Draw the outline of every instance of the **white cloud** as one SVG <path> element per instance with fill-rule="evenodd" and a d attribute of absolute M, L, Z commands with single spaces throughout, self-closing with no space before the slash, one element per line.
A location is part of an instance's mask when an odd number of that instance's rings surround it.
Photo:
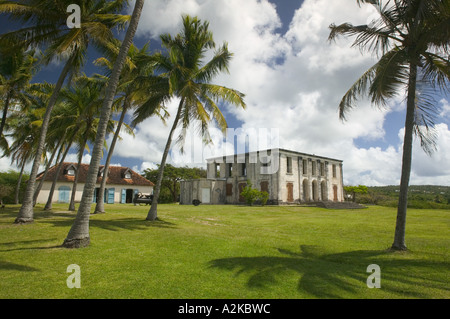
<path fill-rule="evenodd" d="M 339 121 L 337 108 L 342 97 L 359 76 L 376 61 L 370 54 L 362 55 L 358 49 L 351 47 L 351 39 L 341 38 L 331 43 L 327 40 L 331 23 L 368 23 L 377 13 L 369 6 L 358 7 L 355 1 L 305 0 L 302 5 L 295 13 L 286 34 L 276 33 L 281 24 L 274 5 L 266 0 L 146 0 L 137 35 L 138 40 L 153 40 L 163 33 L 176 34 L 181 28 L 181 14 L 188 14 L 209 21 L 217 46 L 227 42 L 234 55 L 230 65 L 230 74 L 219 75 L 214 82 L 236 89 L 246 94 L 247 110 L 226 107 L 225 111 L 234 115 L 242 124 L 243 129 L 277 128 L 280 147 L 315 154 L 342 159 L 344 163 L 344 182 L 349 184 L 384 185 L 400 183 L 403 130 L 400 130 L 388 146 L 379 147 L 377 141 L 386 141 L 386 117 L 391 112 L 405 112 L 404 95 L 400 95 L 393 100 L 386 109 L 373 108 L 367 100 L 362 99 L 356 108 L 349 113 L 346 122 Z M 165 126 L 158 117 L 152 117 L 139 124 L 135 130 L 135 137 L 123 133 L 115 148 L 114 155 L 124 158 L 139 159 L 142 164 L 133 166 L 134 171 L 142 172 L 147 168 L 156 168 L 161 159 L 173 118 L 169 118 Z M 448 99 L 441 99 L 441 110 L 436 127 L 438 134 L 438 151 L 430 158 L 420 148 L 418 141 L 414 142 L 411 184 L 450 184 L 450 133 L 449 129 L 450 107 Z M 213 127 L 210 131 L 215 144 L 204 148 L 193 127 L 187 132 L 186 153 L 181 155 L 174 146 L 169 155 L 168 162 L 178 165 L 202 165 L 198 159 L 233 152 L 233 145 L 228 141 L 224 142 L 218 130 Z M 0 158 L 0 170 L 5 171 L 11 167 L 9 159 Z M 356 146 L 354 140 L 361 138 L 373 145 L 365 148 Z M 179 101 L 175 99 L 168 105 L 169 114 L 174 114 Z M 70 154 L 65 161 L 77 162 L 76 154 Z M 89 163 L 91 156 L 87 152 L 83 157 L 83 163 Z M 111 143 L 111 135 L 106 142 Z M 29 163 L 26 170 L 32 169 Z"/>
<path fill-rule="evenodd" d="M 446 99 L 442 99 L 440 102 L 442 106 L 442 109 L 439 115 L 440 117 L 450 119 L 450 105 L 448 101 Z"/>
<path fill-rule="evenodd" d="M 296 11 L 286 34 L 275 33 L 281 22 L 273 4 L 265 0 L 228 1 L 208 0 L 156 0 L 146 2 L 138 31 L 138 37 L 155 38 L 162 33 L 176 34 L 179 30 L 182 14 L 187 13 L 209 21 L 217 44 L 227 41 L 234 56 L 230 65 L 230 74 L 220 75 L 214 82 L 234 88 L 246 94 L 247 110 L 230 107 L 226 109 L 242 122 L 242 128 L 279 128 L 280 147 L 343 159 L 346 183 L 374 185 L 397 184 L 400 178 L 402 137 L 397 140 L 397 144 L 382 148 L 375 146 L 360 149 L 353 143 L 358 137 L 373 142 L 385 140 L 384 122 L 389 112 L 404 112 L 404 95 L 400 95 L 392 101 L 387 109 L 372 108 L 369 101 L 362 99 L 356 108 L 349 113 L 346 122 L 341 122 L 338 117 L 337 108 L 342 97 L 359 76 L 375 62 L 375 57 L 351 47 L 352 39 L 341 38 L 331 43 L 327 40 L 330 24 L 348 22 L 364 24 L 369 22 L 377 14 L 371 6 L 358 6 L 355 1 L 305 0 L 300 8 Z M 125 136 L 116 149 L 116 154 L 125 157 L 134 157 L 143 160 L 141 168 L 154 167 L 160 161 L 172 120 L 165 127 L 158 118 L 150 118 L 137 127 L 135 139 Z M 448 125 L 439 124 L 439 151 L 431 158 L 426 156 L 415 143 L 411 182 L 449 185 L 450 172 L 437 168 L 448 167 L 450 144 Z M 191 164 L 192 154 L 182 156 L 173 151 L 170 160 L 180 164 Z M 196 140 L 187 140 L 186 149 L 198 154 L 203 149 Z M 450 108 L 447 100 L 442 100 L 442 120 L 449 119 Z M 223 148 L 230 149 L 230 145 L 224 144 L 217 138 L 212 153 L 217 152 Z M 168 109 L 174 114 L 177 102 L 173 101 Z"/>
<path fill-rule="evenodd" d="M 78 154 L 74 153 L 68 153 L 65 159 L 65 162 L 69 162 L 76 163 L 78 162 Z M 89 153 L 85 153 L 82 158 L 82 163 L 85 164 L 89 164 L 91 160 L 91 156 Z"/>

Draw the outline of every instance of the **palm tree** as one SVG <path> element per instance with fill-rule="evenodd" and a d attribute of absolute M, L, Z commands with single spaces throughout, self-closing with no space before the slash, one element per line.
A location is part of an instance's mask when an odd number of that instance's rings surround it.
<path fill-rule="evenodd" d="M 42 123 L 42 118 L 45 111 L 46 99 L 49 95 L 48 92 L 52 90 L 52 86 L 45 83 L 36 83 L 31 85 L 23 92 L 21 100 L 30 104 L 25 108 L 15 108 L 10 114 L 6 127 L 8 132 L 7 136 L 13 139 L 5 155 L 11 157 L 11 163 L 15 162 L 20 168 L 19 180 L 16 188 L 15 201 L 17 205 L 19 201 L 19 196 L 18 192 L 25 164 L 31 161 L 37 149 L 37 139 Z"/>
<path fill-rule="evenodd" d="M 103 97 L 101 87 L 96 85 L 85 85 L 86 80 L 86 76 L 78 78 L 75 82 L 75 85 L 61 91 L 61 98 L 63 103 L 67 104 L 72 111 L 73 114 L 77 114 L 78 130 L 79 133 L 76 141 L 78 149 L 78 160 L 74 178 L 71 197 L 68 211 L 75 211 L 75 198 L 81 163 L 87 143 L 94 140 L 98 121 L 97 117 Z"/>
<path fill-rule="evenodd" d="M 25 223 L 33 221 L 33 198 L 37 173 L 39 169 L 40 159 L 44 149 L 50 116 L 64 82 L 69 74 L 76 74 L 83 65 L 89 43 L 94 44 L 99 50 L 115 50 L 110 41 L 114 38 L 111 28 L 121 27 L 128 22 L 129 17 L 118 13 L 128 1 L 124 0 L 107 1 L 103 0 L 90 0 L 84 1 L 80 8 L 81 23 L 80 28 L 69 28 L 67 24 L 67 8 L 74 1 L 70 0 L 26 0 L 19 2 L 14 1 L 0 0 L 0 13 L 7 13 L 12 18 L 21 22 L 24 27 L 18 30 L 0 35 L 0 46 L 6 42 L 17 44 L 11 47 L 12 52 L 18 48 L 25 48 L 37 46 L 46 46 L 42 61 L 47 64 L 56 57 L 61 58 L 67 57 L 65 64 L 58 79 L 44 115 L 39 140 L 38 147 L 31 171 L 22 206 L 14 223 Z"/>
<path fill-rule="evenodd" d="M 101 184 L 97 194 L 98 194 L 96 205 L 94 213 L 104 213 L 104 191 L 106 187 L 106 183 L 109 170 L 110 161 L 114 151 L 117 140 L 120 138 L 119 134 L 123 125 L 129 134 L 134 134 L 131 127 L 124 123 L 125 115 L 131 108 L 146 102 L 148 98 L 148 92 L 154 91 L 153 81 L 147 81 L 153 73 L 153 68 L 149 68 L 144 65 L 139 65 L 139 62 L 148 58 L 148 42 L 140 50 L 132 44 L 128 53 L 128 62 L 123 68 L 118 88 L 116 93 L 119 97 L 116 101 L 120 103 L 117 110 L 120 111 L 120 117 L 112 140 L 108 152 L 103 170 L 103 176 L 101 180 Z M 106 67 L 108 75 L 111 71 L 114 65 L 111 61 L 117 57 L 110 57 L 110 59 L 104 58 L 100 58 L 96 60 L 96 64 Z M 163 109 L 155 109 L 155 114 L 159 116 L 164 122 L 164 115 L 161 115 Z M 158 107 L 162 106 L 159 103 Z"/>
<path fill-rule="evenodd" d="M 342 98 L 339 107 L 340 118 L 344 120 L 348 111 L 354 107 L 357 98 L 367 92 L 374 105 L 386 105 L 387 100 L 402 92 L 407 91 L 405 129 L 399 199 L 394 240 L 391 250 L 406 250 L 405 235 L 407 204 L 407 196 L 411 167 L 413 135 L 418 137 L 425 152 L 430 155 L 435 149 L 434 118 L 437 113 L 437 104 L 431 96 L 438 89 L 448 92 L 448 85 L 450 78 L 449 44 L 450 40 L 450 2 L 446 0 L 402 0 L 388 1 L 385 5 L 379 0 L 358 0 L 358 4 L 371 3 L 377 10 L 381 17 L 369 25 L 355 26 L 349 23 L 338 25 L 331 24 L 330 41 L 340 35 L 357 37 L 352 45 L 364 50 L 376 52 L 381 56 L 378 62 L 363 74 Z"/>
<path fill-rule="evenodd" d="M 88 246 L 90 242 L 89 229 L 89 220 L 92 200 L 95 187 L 102 154 L 103 146 L 106 134 L 107 126 L 111 116 L 111 110 L 122 69 L 126 59 L 128 51 L 131 45 L 137 28 L 144 3 L 144 0 L 136 0 L 130 23 L 117 58 L 115 62 L 107 88 L 101 111 L 96 137 L 93 148 L 91 160 L 81 201 L 78 209 L 76 218 L 62 246 L 68 248 L 78 248 Z"/>
<path fill-rule="evenodd" d="M 51 210 L 52 208 L 53 197 L 56 186 L 64 161 L 77 137 L 82 126 L 80 122 L 81 118 L 78 111 L 71 104 L 64 101 L 63 98 L 64 94 L 60 94 L 59 102 L 52 113 L 52 118 L 49 124 L 49 135 L 58 135 L 63 137 L 56 163 L 59 163 L 54 174 L 52 185 L 50 189 L 46 205 L 45 204 L 44 210 Z M 41 178 L 41 182 L 45 179 L 45 175 Z"/>
<path fill-rule="evenodd" d="M 16 185 L 15 194 L 15 204 L 19 204 L 20 194 L 19 196 L 20 187 L 24 171 L 25 166 L 30 160 L 32 156 L 33 152 L 33 144 L 34 140 L 32 134 L 24 133 L 27 131 L 23 129 L 30 129 L 32 125 L 24 125 L 24 123 L 30 124 L 24 116 L 21 116 L 20 126 L 13 125 L 12 132 L 11 136 L 19 136 L 21 137 L 14 140 L 6 155 L 10 156 L 11 164 L 15 162 L 20 169 L 18 180 Z M 16 124 L 20 124 L 17 121 Z"/>
<path fill-rule="evenodd" d="M 37 69 L 36 65 L 37 61 L 35 50 L 26 50 L 22 48 L 14 52 L 7 51 L 8 46 L 5 43 L 5 46 L 0 47 L 0 95 L 4 101 L 3 108 L 2 117 L 0 125 L 0 136 L 2 135 L 6 122 L 7 114 L 11 103 L 19 103 L 22 107 L 26 107 L 29 103 L 25 91 L 29 85 L 29 83 Z"/>
<path fill-rule="evenodd" d="M 42 156 L 48 160 L 40 181 L 34 192 L 33 201 L 33 206 L 35 206 L 37 198 L 45 180 L 49 169 L 55 157 L 56 153 L 61 154 L 60 149 L 64 143 L 66 138 L 66 133 L 63 126 L 59 123 L 55 126 L 55 120 L 59 117 L 55 117 L 55 111 L 58 112 L 61 107 L 61 103 L 56 103 L 56 104 L 52 113 L 52 119 L 49 124 L 49 135 L 47 133 L 45 150 Z M 46 107 L 54 89 L 54 85 L 45 82 L 43 83 L 35 83 L 30 86 L 29 92 L 33 105 L 42 109 L 43 110 L 42 115 L 44 114 Z M 47 159 L 46 153 L 51 151 L 51 157 Z M 42 119 L 39 120 L 39 129 L 42 124 Z M 34 138 L 36 145 L 39 139 Z M 37 131 L 35 137 L 39 136 L 39 131 Z"/>
<path fill-rule="evenodd" d="M 224 101 L 245 108 L 244 95 L 236 90 L 209 83 L 213 77 L 222 72 L 228 72 L 228 65 L 232 55 L 228 50 L 226 42 L 221 46 L 207 63 L 203 61 L 209 49 L 215 48 L 215 44 L 207 22 L 202 22 L 198 19 L 185 15 L 183 19 L 183 30 L 175 38 L 168 34 L 160 36 L 162 44 L 168 51 L 168 55 L 158 54 L 148 60 L 155 64 L 156 69 L 162 72 L 161 76 L 166 76 L 167 82 L 165 86 L 169 96 L 181 99 L 164 149 L 157 181 L 154 191 L 153 201 L 146 220 L 155 220 L 157 216 L 157 205 L 167 156 L 171 146 L 174 132 L 181 120 L 182 131 L 177 141 L 182 146 L 186 131 L 192 120 L 200 120 L 200 130 L 203 140 L 207 143 L 211 141 L 208 132 L 208 125 L 214 119 L 220 128 L 225 132 L 227 125 L 225 118 L 216 104 L 217 101 Z M 140 123 L 150 115 L 152 110 L 147 104 L 136 108 L 133 124 Z"/>

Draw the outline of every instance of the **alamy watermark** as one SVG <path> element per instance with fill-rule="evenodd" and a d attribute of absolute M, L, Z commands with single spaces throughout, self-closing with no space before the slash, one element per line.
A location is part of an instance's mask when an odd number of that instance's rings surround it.
<path fill-rule="evenodd" d="M 216 128 L 210 128 L 209 133 L 212 143 L 208 144 L 204 144 L 193 129 L 185 133 L 182 154 L 176 147 L 171 150 L 169 154 L 173 163 L 181 165 L 192 164 L 202 164 L 212 159 L 216 164 L 225 163 L 248 163 L 253 164 L 260 163 L 260 174 L 272 174 L 277 172 L 279 168 L 279 128 L 227 128 L 225 134 L 220 130 Z M 180 132 L 175 132 L 175 135 Z"/>
<path fill-rule="evenodd" d="M 71 289 L 74 288 L 81 288 L 81 270 L 79 265 L 75 264 L 72 264 L 67 267 L 67 273 L 72 273 L 68 277 L 66 281 L 67 287 Z"/>
<path fill-rule="evenodd" d="M 67 18 L 66 23 L 67 25 L 70 29 L 75 28 L 81 28 L 81 10 L 79 5 L 75 4 L 70 4 L 67 8 L 66 13 L 71 13 Z"/>
<path fill-rule="evenodd" d="M 381 269 L 379 265 L 375 264 L 372 264 L 368 266 L 366 271 L 371 274 L 367 279 L 366 283 L 368 288 L 381 288 Z"/>

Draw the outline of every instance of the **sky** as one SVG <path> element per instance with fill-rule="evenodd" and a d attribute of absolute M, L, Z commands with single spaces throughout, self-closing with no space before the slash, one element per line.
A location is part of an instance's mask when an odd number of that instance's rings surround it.
<path fill-rule="evenodd" d="M 368 100 L 362 98 L 344 122 L 339 119 L 338 106 L 342 97 L 354 82 L 376 61 L 376 56 L 351 48 L 352 39 L 339 38 L 336 42 L 328 42 L 329 25 L 343 23 L 366 24 L 377 15 L 370 5 L 357 6 L 356 1 L 339 0 L 153 0 L 146 1 L 134 42 L 139 48 L 149 40 L 153 49 L 157 48 L 159 35 L 165 33 L 176 34 L 180 30 L 182 14 L 188 14 L 208 21 L 218 47 L 225 41 L 233 54 L 228 73 L 217 76 L 212 82 L 235 89 L 245 94 L 246 110 L 229 105 L 221 106 L 231 132 L 260 137 L 250 146 L 262 149 L 271 146 L 343 160 L 344 183 L 348 185 L 364 184 L 369 186 L 398 185 L 400 180 L 405 103 L 404 94 L 400 94 L 384 108 L 372 106 Z M 134 137 L 124 134 L 115 149 L 112 164 L 126 166 L 140 172 L 147 168 L 154 168 L 159 164 L 173 118 L 169 118 L 166 126 L 157 117 L 146 120 L 135 128 Z M 450 185 L 450 98 L 446 96 L 435 96 L 440 111 L 436 121 L 437 151 L 430 157 L 421 149 L 418 140 L 414 141 L 412 170 L 410 184 Z M 180 154 L 177 146 L 172 147 L 168 162 L 180 166 L 205 166 L 205 158 L 229 153 L 242 146 L 231 139 L 225 139 L 217 129 L 212 126 L 211 133 L 214 145 L 204 146 L 193 128 L 187 134 L 184 154 Z M 61 66 L 54 63 L 40 72 L 34 80 L 55 82 Z M 174 115 L 179 101 L 174 98 L 168 105 L 169 113 Z M 1 158 L 0 171 L 11 167 L 9 159 Z M 85 73 L 96 72 L 88 60 Z M 90 154 L 86 153 L 82 161 L 89 164 Z M 76 156 L 72 152 L 67 160 L 76 162 Z"/>

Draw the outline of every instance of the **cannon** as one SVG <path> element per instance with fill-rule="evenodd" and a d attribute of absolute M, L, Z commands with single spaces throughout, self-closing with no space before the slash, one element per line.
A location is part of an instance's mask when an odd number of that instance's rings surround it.
<path fill-rule="evenodd" d="M 138 193 L 134 195 L 133 201 L 134 205 L 141 204 L 149 205 L 151 204 L 153 199 L 153 195 L 151 194 L 146 194 Z"/>

